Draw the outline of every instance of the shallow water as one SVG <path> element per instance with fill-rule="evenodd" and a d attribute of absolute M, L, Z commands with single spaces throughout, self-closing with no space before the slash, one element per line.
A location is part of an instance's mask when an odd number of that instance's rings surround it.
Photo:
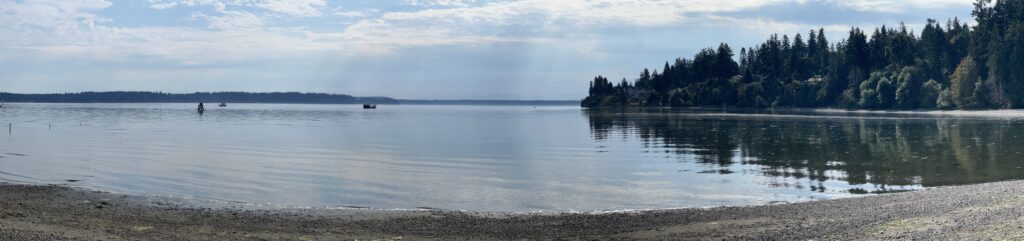
<path fill-rule="evenodd" d="M 292 207 L 436 208 L 481 211 L 583 211 L 747 205 L 847 197 L 873 193 L 913 190 L 927 187 L 1018 179 L 1023 177 L 1024 112 L 1004 111 L 996 114 L 958 113 L 898 113 L 810 111 L 671 110 L 667 109 L 585 110 L 577 107 L 380 105 L 377 110 L 364 110 L 358 105 L 308 105 L 230 104 L 227 108 L 209 107 L 204 115 L 197 115 L 192 104 L 47 104 L 7 103 L 0 111 L 0 123 L 13 127 L 0 138 L 0 180 L 65 185 L 132 194 L 188 197 Z"/>

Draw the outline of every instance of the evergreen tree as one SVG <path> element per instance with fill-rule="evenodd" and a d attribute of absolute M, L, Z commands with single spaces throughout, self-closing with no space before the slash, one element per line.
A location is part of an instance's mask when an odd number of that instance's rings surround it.
<path fill-rule="evenodd" d="M 622 105 L 639 103 L 650 106 L 681 106 L 800 107 L 821 107 L 927 109 L 1019 108 L 1024 107 L 1024 0 L 977 0 L 972 11 L 976 25 L 971 27 L 956 17 L 947 21 L 944 26 L 934 19 L 928 19 L 918 37 L 902 23 L 898 27 L 881 26 L 870 33 L 870 38 L 859 28 L 851 28 L 843 40 L 832 44 L 826 38 L 824 29 L 811 30 L 805 35 L 772 34 L 763 43 L 740 49 L 738 58 L 728 44 L 720 43 L 717 48 L 703 48 L 691 58 L 678 58 L 673 62 L 667 62 L 658 70 L 644 69 L 633 82 L 623 81 L 614 85 L 601 75 L 593 79 L 583 106 Z"/>
<path fill-rule="evenodd" d="M 951 83 L 949 91 L 951 101 L 956 107 L 963 108 L 973 108 L 977 107 L 977 101 L 973 99 L 975 84 L 980 81 L 980 74 L 977 66 L 972 57 L 966 57 L 961 62 L 952 76 L 949 77 Z"/>

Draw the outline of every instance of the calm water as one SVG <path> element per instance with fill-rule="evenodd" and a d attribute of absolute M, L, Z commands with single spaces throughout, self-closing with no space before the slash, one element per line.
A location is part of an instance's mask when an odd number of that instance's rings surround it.
<path fill-rule="evenodd" d="M 1024 112 L 1004 112 L 991 116 L 801 112 L 761 112 L 677 110 L 658 109 L 589 111 L 574 107 L 442 106 L 381 106 L 375 110 L 364 110 L 354 105 L 301 105 L 233 104 L 223 109 L 211 104 L 204 116 L 195 113 L 193 104 L 38 104 L 8 103 L 0 111 L 0 124 L 13 123 L 12 131 L 0 135 L 0 179 L 8 181 L 68 185 L 130 194 L 180 196 L 281 206 L 404 208 L 424 207 L 484 211 L 579 211 L 743 205 L 814 200 L 918 189 L 927 187 L 1024 178 Z"/>

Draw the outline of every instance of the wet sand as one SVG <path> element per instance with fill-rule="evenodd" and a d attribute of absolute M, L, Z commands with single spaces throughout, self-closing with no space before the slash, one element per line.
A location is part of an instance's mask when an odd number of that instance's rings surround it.
<path fill-rule="evenodd" d="M 732 239 L 793 240 L 908 239 L 943 240 L 1024 239 L 1024 180 L 995 183 L 937 188 L 921 191 L 802 203 L 759 206 L 707 208 L 596 214 L 533 214 L 529 215 L 428 210 L 416 211 L 286 209 L 270 209 L 224 206 L 212 207 L 188 204 L 187 200 L 173 200 L 122 195 L 57 186 L 36 186 L 0 184 L 0 240 L 355 240 L 413 240 L 432 239 L 455 240 L 521 240 L 552 239 L 585 240 L 604 239 L 651 240 L 713 240 Z"/>

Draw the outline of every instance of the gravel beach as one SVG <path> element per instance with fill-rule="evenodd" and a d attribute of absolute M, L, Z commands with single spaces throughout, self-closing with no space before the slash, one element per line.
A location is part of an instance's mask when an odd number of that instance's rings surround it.
<path fill-rule="evenodd" d="M 92 191 L 60 186 L 0 185 L 0 240 L 416 240 L 431 239 L 454 240 L 592 240 L 596 239 L 655 240 L 852 240 L 904 239 L 947 240 L 1024 239 L 1024 180 L 983 184 L 935 188 L 921 191 L 802 203 L 761 206 L 729 207 L 592 214 L 499 214 L 433 210 L 413 211 L 394 211 L 359 209 L 268 209 L 237 207 L 207 207 L 176 201 Z"/>

